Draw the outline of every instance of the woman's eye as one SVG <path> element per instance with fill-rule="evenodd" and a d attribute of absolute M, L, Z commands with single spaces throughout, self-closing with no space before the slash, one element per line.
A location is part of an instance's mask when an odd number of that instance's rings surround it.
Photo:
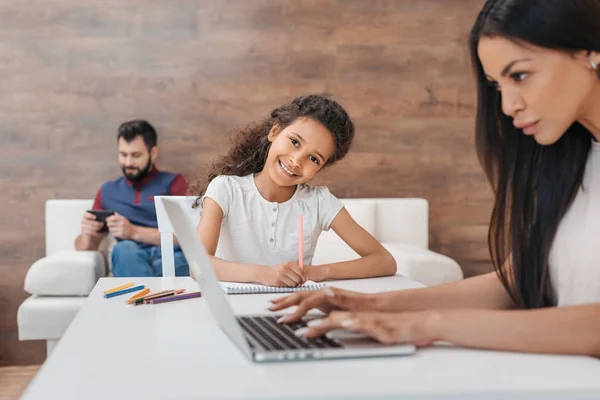
<path fill-rule="evenodd" d="M 292 138 L 290 138 L 291 143 L 295 146 L 298 147 L 299 143 L 296 139 Z"/>
<path fill-rule="evenodd" d="M 311 155 L 310 160 L 316 164 L 319 164 L 319 160 L 314 156 L 312 156 Z"/>
<path fill-rule="evenodd" d="M 516 82 L 519 83 L 523 81 L 528 77 L 528 73 L 524 72 L 518 72 L 520 73 L 515 73 L 511 74 L 511 78 Z"/>

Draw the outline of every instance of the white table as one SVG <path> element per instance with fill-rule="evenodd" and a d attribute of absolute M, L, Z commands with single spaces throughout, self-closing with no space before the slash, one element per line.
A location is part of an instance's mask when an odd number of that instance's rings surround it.
<path fill-rule="evenodd" d="M 107 299 L 102 296 L 104 290 L 120 285 L 130 279 L 102 278 L 98 283 L 67 331 L 24 394 L 24 399 L 176 399 L 225 398 L 263 399 L 274 398 L 403 398 L 418 399 L 600 399 L 600 361 L 586 357 L 536 355 L 472 350 L 443 346 L 419 350 L 416 355 L 393 358 L 254 364 L 241 353 L 217 326 L 203 298 L 155 305 L 129 306 L 123 303 L 128 295 Z M 399 276 L 394 277 L 335 282 L 336 286 L 369 292 L 416 287 L 420 285 Z M 236 313 L 263 313 L 271 295 L 227 296 Z M 184 287 L 190 291 L 200 289 L 191 278 L 135 278 L 135 284 L 145 284 L 151 291 Z"/>

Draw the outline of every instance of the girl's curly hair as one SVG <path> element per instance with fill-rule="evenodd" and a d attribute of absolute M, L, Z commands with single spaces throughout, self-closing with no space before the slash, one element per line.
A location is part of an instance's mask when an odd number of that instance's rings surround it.
<path fill-rule="evenodd" d="M 324 166 L 331 165 L 346 156 L 351 147 L 355 134 L 355 127 L 347 113 L 340 104 L 322 95 L 314 94 L 295 98 L 292 102 L 281 106 L 271 112 L 270 117 L 258 123 L 253 123 L 238 131 L 232 139 L 232 147 L 225 156 L 221 156 L 214 162 L 209 171 L 207 179 L 198 181 L 190 187 L 189 193 L 198 196 L 192 207 L 198 207 L 209 183 L 218 176 L 223 175 L 244 176 L 262 171 L 271 144 L 268 139 L 268 135 L 275 123 L 282 130 L 299 118 L 310 118 L 319 122 L 329 130 L 335 139 L 335 151 Z"/>

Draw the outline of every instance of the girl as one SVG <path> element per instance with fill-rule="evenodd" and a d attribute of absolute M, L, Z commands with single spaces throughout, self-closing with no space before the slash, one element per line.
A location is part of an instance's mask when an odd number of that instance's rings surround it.
<path fill-rule="evenodd" d="M 600 2 L 596 0 L 488 0 L 473 27 L 470 43 L 472 59 L 478 80 L 477 149 L 496 196 L 489 234 L 491 255 L 496 272 L 455 283 L 426 289 L 370 295 L 334 290 L 298 294 L 275 301 L 272 311 L 299 304 L 298 310 L 285 320 L 294 321 L 314 306 L 326 312 L 337 309 L 352 311 L 335 313 L 314 323 L 304 334 L 313 337 L 340 326 L 366 332 L 384 343 L 407 342 L 425 346 L 440 339 L 468 347 L 529 352 L 585 354 L 600 357 L 600 160 Z"/>
<path fill-rule="evenodd" d="M 346 112 L 338 103 L 318 94 L 298 98 L 274 110 L 269 118 L 238 133 L 228 154 L 220 159 L 213 165 L 208 177 L 208 188 L 199 184 L 199 196 L 194 205 L 203 207 L 197 231 L 221 280 L 240 282 L 254 282 L 272 286 L 296 287 L 308 280 L 321 281 L 329 279 L 358 278 L 396 274 L 396 263 L 390 253 L 373 237 L 355 222 L 338 199 L 331 194 L 326 187 L 313 187 L 306 184 L 321 169 L 343 158 L 350 149 L 354 136 L 354 126 Z M 361 258 L 356 260 L 327 265 L 310 265 L 320 232 L 331 227 Z M 298 264 L 299 215 L 303 218 L 303 268 Z"/>

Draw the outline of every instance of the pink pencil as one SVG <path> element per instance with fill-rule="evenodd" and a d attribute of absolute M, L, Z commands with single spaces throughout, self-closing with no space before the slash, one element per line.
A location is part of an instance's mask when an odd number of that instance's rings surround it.
<path fill-rule="evenodd" d="M 303 259 L 303 216 L 301 213 L 299 216 L 299 236 L 298 240 L 299 258 L 299 264 L 300 268 L 304 268 Z"/>

